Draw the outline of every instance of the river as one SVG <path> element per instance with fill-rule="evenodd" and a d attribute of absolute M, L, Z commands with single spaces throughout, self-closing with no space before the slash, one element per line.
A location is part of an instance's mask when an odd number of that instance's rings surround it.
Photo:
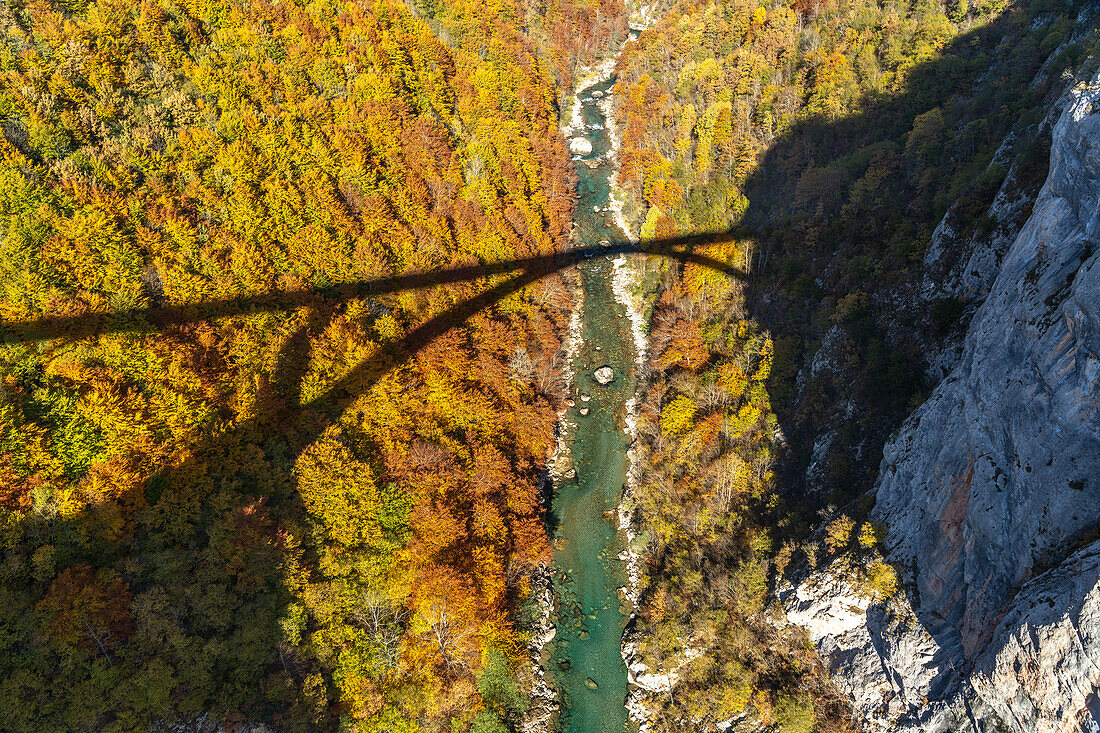
<path fill-rule="evenodd" d="M 580 341 L 573 363 L 575 405 L 567 410 L 572 463 L 577 477 L 558 480 L 552 508 L 556 527 L 554 563 L 555 590 L 558 598 L 557 633 L 552 644 L 548 673 L 561 701 L 560 729 L 565 733 L 617 733 L 634 730 L 624 706 L 628 691 L 627 673 L 621 654 L 623 633 L 630 611 L 620 591 L 627 583 L 627 568 L 619 556 L 625 549 L 625 539 L 617 527 L 617 512 L 626 479 L 628 439 L 623 430 L 625 403 L 634 393 L 636 351 L 625 308 L 616 299 L 612 289 L 613 267 L 610 257 L 594 256 L 579 267 L 583 292 Z M 597 97 L 609 94 L 614 78 L 584 88 L 580 94 L 583 127 L 579 131 L 593 144 L 591 153 L 575 157 L 579 176 L 576 215 L 580 243 L 591 247 L 606 239 L 621 241 L 623 237 L 610 211 L 609 175 L 613 171 L 607 155 L 611 142 Z M 615 377 L 608 385 L 598 384 L 592 372 L 604 365 L 612 367 Z"/>

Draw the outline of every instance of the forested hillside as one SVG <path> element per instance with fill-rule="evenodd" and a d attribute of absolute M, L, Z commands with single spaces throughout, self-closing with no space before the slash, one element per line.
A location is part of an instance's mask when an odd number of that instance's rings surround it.
<path fill-rule="evenodd" d="M 618 121 L 622 138 L 620 181 L 626 214 L 644 241 L 721 231 L 707 251 L 750 272 L 746 286 L 733 286 L 697 267 L 647 266 L 655 296 L 648 385 L 641 421 L 643 463 L 635 515 L 649 562 L 639 628 L 639 648 L 649 668 L 679 669 L 679 685 L 648 698 L 667 730 L 678 730 L 685 719 L 706 726 L 745 713 L 791 731 L 843 729 L 847 715 L 799 636 L 782 627 L 782 612 L 769 607 L 769 595 L 787 567 L 813 567 L 829 558 L 845 558 L 850 579 L 869 598 L 883 598 L 897 591 L 895 570 L 880 555 L 884 528 L 864 521 L 885 438 L 927 393 L 924 359 L 972 312 L 964 300 L 921 301 L 921 265 L 933 231 L 950 206 L 957 231 L 987 237 L 1023 222 L 1026 210 L 1007 223 L 984 216 L 1011 170 L 1009 197 L 1027 199 L 1044 180 L 1048 144 L 1038 123 L 1094 43 L 1072 27 L 1080 7 L 1058 3 L 880 3 L 843 0 L 764 2 L 673 2 L 658 25 L 625 49 L 617 68 Z"/>
<path fill-rule="evenodd" d="M 577 288 L 568 274 L 495 275 L 441 285 L 412 275 L 561 252 L 569 247 L 577 174 L 557 123 L 580 71 L 621 48 L 631 4 L 615 0 L 8 0 L 0 11 L 0 731 L 158 730 L 201 721 L 226 727 L 264 723 L 280 731 L 515 731 L 528 707 L 532 571 L 551 556 L 541 484 L 566 395 L 562 344 Z M 699 251 L 748 275 L 743 282 L 698 265 L 647 260 L 635 293 L 650 298 L 648 373 L 642 379 L 632 516 L 642 575 L 631 642 L 650 671 L 671 672 L 669 690 L 644 695 L 652 731 L 713 729 L 720 722 L 799 733 L 851 730 L 850 712 L 805 636 L 785 623 L 772 598 L 787 569 L 834 563 L 868 599 L 896 594 L 899 579 L 882 554 L 883 527 L 866 520 L 884 441 L 941 376 L 924 361 L 957 338 L 982 296 L 923 298 L 924 255 L 941 220 L 969 240 L 1009 239 L 1031 212 L 1027 203 L 992 219 L 994 197 L 1029 202 L 1047 172 L 1049 103 L 1096 50 L 1096 39 L 1073 24 L 1084 1 L 671 0 L 646 7 L 663 19 L 622 51 L 610 122 L 618 147 L 617 200 L 643 242 L 714 233 Z"/>
<path fill-rule="evenodd" d="M 267 722 L 282 730 L 496 730 L 525 706 L 513 682 L 524 631 L 513 623 L 532 565 L 546 556 L 538 483 L 561 390 L 557 351 L 571 296 L 557 275 L 475 314 L 461 304 L 507 277 L 348 300 L 341 283 L 553 252 L 566 243 L 574 173 L 557 128 L 555 67 L 541 58 L 518 27 L 529 12 L 518 3 L 448 3 L 443 21 L 422 19 L 397 2 L 281 2 L 214 0 L 20 0 L 0 6 L 0 311 L 4 322 L 0 352 L 0 729 L 134 731 L 206 716 L 222 724 Z M 568 8 L 538 16 L 551 29 L 562 15 L 588 11 Z M 64 318 L 62 334 L 39 327 L 43 318 Z M 196 301 L 220 304 L 214 312 L 183 307 Z"/>

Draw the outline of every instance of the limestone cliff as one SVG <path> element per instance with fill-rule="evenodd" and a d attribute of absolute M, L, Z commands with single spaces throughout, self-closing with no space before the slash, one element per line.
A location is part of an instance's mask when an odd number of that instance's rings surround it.
<path fill-rule="evenodd" d="M 1004 253 L 983 303 L 974 315 L 950 373 L 886 446 L 877 484 L 874 519 L 888 525 L 887 554 L 908 585 L 908 593 L 885 606 L 868 606 L 825 572 L 781 593 L 791 621 L 806 626 L 870 730 L 1100 730 L 1100 706 L 1093 691 L 1100 677 L 1100 542 L 1090 545 L 1100 520 L 1100 75 L 1070 90 L 1053 130 L 1049 174 L 1023 227 Z"/>

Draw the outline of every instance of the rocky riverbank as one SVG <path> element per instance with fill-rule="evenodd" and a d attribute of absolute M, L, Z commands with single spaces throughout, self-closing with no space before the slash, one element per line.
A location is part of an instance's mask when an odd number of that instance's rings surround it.
<path fill-rule="evenodd" d="M 578 296 L 566 357 L 571 361 L 566 373 L 570 394 L 559 422 L 559 441 L 552 462 L 553 500 L 550 523 L 554 533 L 554 560 L 549 572 L 553 596 L 540 598 L 541 611 L 549 623 L 540 628 L 530 651 L 541 667 L 532 691 L 539 696 L 538 712 L 529 717 L 527 731 L 559 729 L 567 733 L 608 731 L 619 733 L 629 723 L 625 703 L 628 693 L 628 672 L 621 659 L 623 629 L 633 608 L 624 589 L 631 585 L 626 563 L 619 559 L 627 543 L 615 520 L 627 479 L 628 440 L 623 431 L 625 405 L 634 394 L 638 354 L 628 312 L 614 293 L 616 272 L 611 256 L 591 256 L 576 268 Z M 608 188 L 610 142 L 600 104 L 612 85 L 613 62 L 605 62 L 581 79 L 591 84 L 574 89 L 571 117 L 563 127 L 570 139 L 579 178 L 574 234 L 576 245 L 588 246 L 614 238 Z"/>
<path fill-rule="evenodd" d="M 662 686 L 658 675 L 646 669 L 621 631 L 635 610 L 641 574 L 640 558 L 629 546 L 637 537 L 630 522 L 633 488 L 638 483 L 636 450 L 638 396 L 634 379 L 645 367 L 648 344 L 645 305 L 636 285 L 640 273 L 627 255 L 582 264 L 575 282 L 575 306 L 561 357 L 567 362 L 562 373 L 575 398 L 567 400 L 558 418 L 558 438 L 549 463 L 548 479 L 554 486 L 554 523 L 615 522 L 609 530 L 626 538 L 611 543 L 619 547 L 612 557 L 626 569 L 620 582 L 606 590 L 618 597 L 619 623 L 612 642 L 619 647 L 629 699 L 617 703 L 624 723 L 628 717 L 643 727 L 648 716 L 642 694 Z M 617 684 L 607 685 L 609 671 L 598 664 L 589 674 L 579 643 L 585 649 L 610 631 L 607 602 L 592 603 L 592 567 L 586 567 L 585 543 L 568 527 L 557 529 L 555 563 L 532 579 L 539 609 L 528 652 L 536 670 L 530 692 L 533 704 L 522 729 L 528 733 L 558 729 L 579 730 L 576 725 L 615 729 L 607 695 L 616 696 Z M 620 133 L 612 119 L 615 106 L 611 92 L 616 57 L 581 71 L 574 89 L 564 103 L 562 129 L 581 174 L 573 242 L 579 246 L 631 236 L 626 225 L 622 191 L 614 182 Z M 611 509 L 591 518 L 592 508 L 576 512 L 603 494 Z M 607 426 L 592 434 L 594 417 Z M 593 324 L 610 316 L 615 327 Z M 592 717 L 593 704 L 602 711 Z"/>

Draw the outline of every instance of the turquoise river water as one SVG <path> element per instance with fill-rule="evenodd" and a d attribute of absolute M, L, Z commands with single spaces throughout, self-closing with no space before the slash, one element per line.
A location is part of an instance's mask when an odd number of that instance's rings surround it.
<path fill-rule="evenodd" d="M 618 556 L 625 548 L 625 539 L 617 528 L 617 512 L 626 479 L 628 438 L 622 429 L 626 402 L 635 390 L 635 350 L 626 311 L 612 293 L 613 266 L 610 257 L 595 256 L 580 264 L 583 293 L 581 341 L 573 365 L 576 378 L 568 420 L 577 426 L 570 436 L 575 479 L 558 481 L 552 507 L 556 524 L 554 575 L 559 609 L 548 671 L 561 699 L 560 727 L 563 733 L 620 733 L 636 729 L 629 721 L 624 705 L 628 690 L 626 669 L 621 656 L 622 638 L 629 611 L 619 589 L 627 584 L 627 566 Z M 607 94 L 613 83 L 611 79 L 582 91 L 583 133 L 594 146 L 590 155 L 575 156 L 579 176 L 576 220 L 583 246 L 595 246 L 603 240 L 621 241 L 623 236 L 608 210 L 610 165 L 605 160 L 610 144 L 605 118 L 591 93 Z M 602 386 L 593 378 L 593 371 L 606 364 L 614 370 L 614 380 Z"/>

